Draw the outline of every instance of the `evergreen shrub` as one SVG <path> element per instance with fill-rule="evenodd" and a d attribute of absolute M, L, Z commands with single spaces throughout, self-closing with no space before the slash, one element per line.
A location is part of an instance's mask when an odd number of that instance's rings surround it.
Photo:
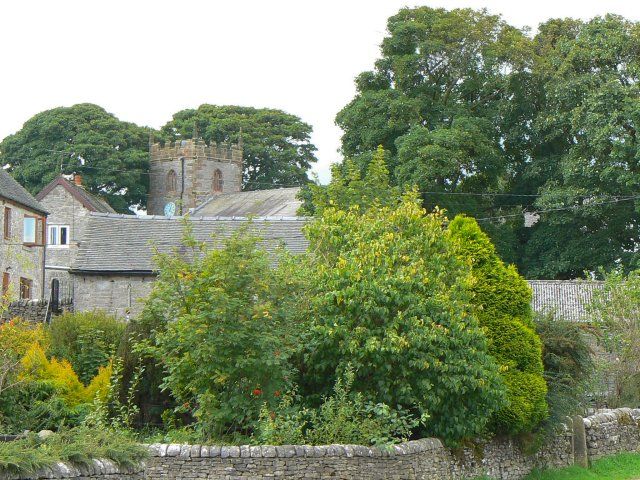
<path fill-rule="evenodd" d="M 476 313 L 489 341 L 489 352 L 499 364 L 501 374 L 507 387 L 507 404 L 493 416 L 493 427 L 497 432 L 515 434 L 533 431 L 549 414 L 546 399 L 547 390 L 542 359 L 542 343 L 534 328 L 531 309 L 531 291 L 525 279 L 518 274 L 515 267 L 505 265 L 497 254 L 493 244 L 474 219 L 457 215 L 450 223 L 448 228 L 461 260 L 471 265 L 473 279 L 471 287 Z"/>

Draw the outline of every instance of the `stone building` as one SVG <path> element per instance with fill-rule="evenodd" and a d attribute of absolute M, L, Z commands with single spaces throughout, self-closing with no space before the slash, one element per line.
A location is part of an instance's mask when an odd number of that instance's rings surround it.
<path fill-rule="evenodd" d="M 148 203 L 148 214 L 153 215 L 182 215 L 215 195 L 241 191 L 243 164 L 242 160 L 243 150 L 241 140 L 237 145 L 208 144 L 199 139 L 190 139 L 164 145 L 157 143 L 150 145 L 150 185 Z"/>
<path fill-rule="evenodd" d="M 155 252 L 185 254 L 189 253 L 182 243 L 185 223 L 183 218 L 154 216 L 140 217 L 128 215 L 92 213 L 87 216 L 87 224 L 71 272 L 74 282 L 74 308 L 78 311 L 102 309 L 122 317 L 139 314 L 143 301 L 149 294 L 157 273 L 154 257 Z M 302 231 L 306 219 L 293 217 L 265 217 L 252 219 L 233 217 L 194 217 L 190 219 L 193 229 L 193 234 L 198 241 L 209 243 L 212 248 L 219 248 L 224 240 L 242 228 L 247 228 L 247 233 L 261 238 L 261 246 L 269 252 L 273 252 L 282 245 L 292 253 L 303 253 L 308 245 Z"/>
<path fill-rule="evenodd" d="M 86 191 L 82 186 L 82 179 L 80 175 L 74 175 L 71 181 L 60 175 L 41 190 L 36 197 L 39 202 L 49 213 L 47 221 L 46 237 L 47 249 L 45 267 L 45 296 L 49 299 L 52 286 L 58 293 L 57 298 L 72 297 L 72 282 L 68 271 L 75 259 L 80 241 L 85 229 L 90 212 L 107 213 L 116 213 L 109 204 L 102 199 Z"/>
<path fill-rule="evenodd" d="M 3 298 L 28 300 L 42 298 L 44 293 L 45 235 L 47 211 L 43 206 L 3 169 L 0 169 L 0 216 L 2 228 L 0 232 L 0 271 L 2 275 L 2 290 Z"/>

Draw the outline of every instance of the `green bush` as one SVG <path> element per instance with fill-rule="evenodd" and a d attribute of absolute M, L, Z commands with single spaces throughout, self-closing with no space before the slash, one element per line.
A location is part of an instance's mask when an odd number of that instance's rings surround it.
<path fill-rule="evenodd" d="M 29 434 L 26 438 L 11 442 L 0 442 L 0 473 L 21 474 L 29 474 L 41 468 L 46 467 L 60 461 L 87 464 L 91 459 L 99 458 L 109 459 L 123 466 L 132 466 L 137 464 L 148 456 L 148 451 L 145 446 L 139 445 L 127 432 L 112 430 L 89 429 L 82 427 L 65 430 L 43 439 L 34 434 Z"/>
<path fill-rule="evenodd" d="M 294 313 L 299 303 L 296 293 L 298 273 L 289 267 L 289 261 L 283 255 L 277 267 L 265 251 L 258 248 L 258 240 L 244 230 L 226 240 L 222 249 L 207 249 L 192 239 L 187 223 L 184 254 L 158 256 L 160 274 L 142 316 L 146 323 L 160 325 L 143 349 L 165 368 L 161 388 L 168 390 L 177 402 L 175 414 L 197 419 L 197 426 L 204 439 L 228 438 L 236 433 L 248 434 L 256 421 L 262 404 L 276 405 L 279 393 L 288 389 L 292 379 L 292 370 L 289 360 L 291 353 L 298 345 L 299 316 Z M 140 348 L 146 344 L 140 339 Z"/>
<path fill-rule="evenodd" d="M 125 324 L 103 311 L 93 311 L 89 312 L 66 313 L 53 319 L 49 328 L 50 344 L 47 354 L 52 357 L 68 360 L 82 382 L 86 384 L 98 373 L 98 369 L 108 364 L 122 340 Z"/>
<path fill-rule="evenodd" d="M 265 404 L 262 409 L 254 438 L 256 443 L 273 445 L 292 444 L 327 445 L 334 444 L 381 445 L 408 440 L 415 428 L 426 421 L 426 417 L 419 420 L 406 411 L 392 409 L 384 404 L 372 404 L 365 401 L 361 393 L 352 394 L 351 390 L 354 379 L 354 371 L 348 368 L 343 377 L 337 379 L 333 395 L 325 398 L 317 409 L 301 408 L 296 402 L 301 400 L 294 394 L 287 394 L 273 412 Z"/>
<path fill-rule="evenodd" d="M 318 406 L 318 394 L 329 395 L 329 389 L 350 364 L 354 369 L 353 391 L 362 393 L 365 402 L 386 404 L 393 409 L 407 408 L 417 417 L 431 416 L 421 434 L 438 436 L 451 443 L 481 432 L 493 412 L 502 405 L 503 391 L 495 362 L 487 352 L 486 339 L 469 307 L 470 272 L 456 256 L 452 242 L 441 226 L 447 219 L 439 213 L 426 215 L 412 194 L 397 207 L 341 210 L 326 208 L 318 219 L 306 227 L 312 254 L 308 275 L 312 284 L 309 295 L 311 328 L 304 342 L 304 360 L 299 383 L 302 395 Z"/>
<path fill-rule="evenodd" d="M 547 389 L 543 373 L 541 340 L 535 331 L 530 304 L 531 291 L 527 283 L 517 272 L 514 266 L 506 266 L 498 256 L 489 238 L 480 228 L 474 219 L 458 216 L 449 223 L 449 230 L 461 259 L 470 264 L 474 280 L 471 288 L 478 318 L 489 340 L 489 351 L 500 364 L 501 372 L 507 388 L 507 403 L 494 417 L 493 426 L 497 432 L 514 434 L 532 431 L 548 416 L 546 399 Z"/>
<path fill-rule="evenodd" d="M 625 274 L 621 271 L 612 271 L 605 275 L 603 288 L 595 290 L 590 308 L 593 322 L 599 327 L 601 334 L 599 338 L 607 354 L 600 356 L 598 363 L 598 372 L 601 379 L 598 390 L 604 393 L 604 403 L 611 408 L 640 406 L 640 269 Z"/>
<path fill-rule="evenodd" d="M 589 401 L 588 394 L 595 368 L 591 349 L 587 340 L 589 333 L 584 330 L 583 325 L 557 318 L 552 314 L 536 315 L 534 319 L 537 332 L 543 342 L 543 353 L 544 373 L 548 388 L 547 398 L 550 416 L 547 423 L 551 426 L 560 424 L 566 416 L 583 413 Z"/>
<path fill-rule="evenodd" d="M 9 322 L 0 326 L 0 357 L 5 361 L 9 360 L 12 367 L 0 381 L 0 420 L 0 429 L 5 433 L 17 433 L 27 430 L 56 429 L 80 425 L 96 396 L 107 387 L 111 369 L 110 365 L 100 368 L 98 374 L 90 379 L 87 386 L 82 383 L 67 360 L 47 357 L 51 341 L 50 330 L 20 322 Z M 55 340 L 60 341 L 59 335 Z"/>

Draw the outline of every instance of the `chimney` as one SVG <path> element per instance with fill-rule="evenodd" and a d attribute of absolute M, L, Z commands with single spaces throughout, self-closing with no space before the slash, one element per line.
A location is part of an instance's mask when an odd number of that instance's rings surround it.
<path fill-rule="evenodd" d="M 82 186 L 82 177 L 81 175 L 76 173 L 73 178 L 75 185 L 80 186 Z"/>

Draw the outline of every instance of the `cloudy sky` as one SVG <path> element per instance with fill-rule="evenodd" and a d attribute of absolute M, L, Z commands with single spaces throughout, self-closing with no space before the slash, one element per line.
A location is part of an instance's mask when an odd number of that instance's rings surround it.
<path fill-rule="evenodd" d="M 44 1 L 17 0 L 0 3 L 0 50 L 2 57 L 0 80 L 0 139 L 18 130 L 29 117 L 45 109 L 85 102 L 101 105 L 120 119 L 159 128 L 177 111 L 206 103 L 278 108 L 299 116 L 314 127 L 313 142 L 318 148 L 319 161 L 315 169 L 324 183 L 329 179 L 329 164 L 341 160 L 338 151 L 341 132 L 334 124 L 334 116 L 354 95 L 353 79 L 360 72 L 371 67 L 377 57 L 387 18 L 403 6 L 425 5 L 450 8 L 462 7 L 487 8 L 490 12 L 502 14 L 507 21 L 518 27 L 532 27 L 549 18 L 568 16 L 586 18 L 612 12 L 640 22 L 640 2 L 636 0 L 539 0 L 528 2 L 509 0 L 444 0 L 415 3 L 404 0 L 160 0 Z"/>

